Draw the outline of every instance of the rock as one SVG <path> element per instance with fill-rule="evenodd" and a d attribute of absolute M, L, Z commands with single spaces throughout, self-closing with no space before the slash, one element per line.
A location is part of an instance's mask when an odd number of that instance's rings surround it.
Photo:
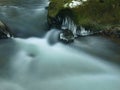
<path fill-rule="evenodd" d="M 119 38 L 120 40 L 120 26 L 114 26 L 101 32 L 102 35 L 107 36 L 114 38 Z"/>
<path fill-rule="evenodd" d="M 0 39 L 5 39 L 13 37 L 13 34 L 12 33 L 6 24 L 4 24 L 1 20 L 0 23 Z"/>
<path fill-rule="evenodd" d="M 55 27 L 60 28 L 63 20 L 64 20 L 65 17 L 70 17 L 76 25 L 77 26 L 81 26 L 89 29 L 94 31 L 107 30 L 105 29 L 110 28 L 115 25 L 120 25 L 120 0 L 50 0 L 50 3 L 48 9 L 48 22 L 50 26 L 51 27 Z"/>
<path fill-rule="evenodd" d="M 61 39 L 59 40 L 65 43 L 69 43 L 74 41 L 74 36 L 72 32 L 73 31 L 71 31 L 67 29 L 63 30 L 62 29 L 62 33 L 61 31 L 59 38 Z"/>

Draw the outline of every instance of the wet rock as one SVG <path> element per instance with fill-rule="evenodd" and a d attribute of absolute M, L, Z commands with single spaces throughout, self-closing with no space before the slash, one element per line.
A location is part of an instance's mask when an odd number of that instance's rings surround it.
<path fill-rule="evenodd" d="M 120 26 L 114 26 L 101 32 L 102 35 L 108 36 L 114 38 L 120 38 Z"/>
<path fill-rule="evenodd" d="M 62 30 L 59 36 L 60 41 L 65 42 L 63 43 L 68 43 L 73 42 L 75 37 L 74 36 L 72 32 L 73 31 L 71 31 L 67 29 L 63 30 Z"/>
<path fill-rule="evenodd" d="M 13 34 L 12 33 L 6 24 L 4 24 L 1 20 L 0 23 L 0 39 L 5 39 L 13 37 Z"/>
<path fill-rule="evenodd" d="M 69 17 L 73 20 L 76 25 L 77 26 L 81 26 L 87 28 L 91 29 L 89 30 L 97 31 L 106 30 L 109 26 L 109 28 L 114 25 L 119 25 L 120 23 L 120 0 L 50 0 L 50 3 L 48 9 L 48 22 L 50 26 L 55 25 L 58 27 L 61 23 L 64 17 Z M 62 19 L 59 19 L 60 18 Z"/>

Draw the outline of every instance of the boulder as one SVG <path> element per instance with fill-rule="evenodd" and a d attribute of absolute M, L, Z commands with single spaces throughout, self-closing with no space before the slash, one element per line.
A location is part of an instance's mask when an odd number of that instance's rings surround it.
<path fill-rule="evenodd" d="M 118 26 L 113 27 L 115 26 L 112 27 L 103 31 L 101 31 L 101 34 L 105 36 L 108 36 L 112 38 L 116 38 L 120 39 L 120 26 L 116 27 Z"/>
<path fill-rule="evenodd" d="M 5 39 L 13 37 L 13 34 L 12 33 L 6 24 L 1 21 L 0 22 L 0 39 Z"/>
<path fill-rule="evenodd" d="M 60 41 L 61 41 L 65 43 L 69 43 L 74 41 L 74 36 L 72 32 L 73 31 L 71 31 L 67 29 L 63 29 L 60 34 L 59 37 Z"/>

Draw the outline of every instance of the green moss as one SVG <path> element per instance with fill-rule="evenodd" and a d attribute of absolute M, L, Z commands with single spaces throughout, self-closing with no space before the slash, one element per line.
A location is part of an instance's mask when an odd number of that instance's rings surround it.
<path fill-rule="evenodd" d="M 87 0 L 89 1 L 85 2 L 81 5 L 78 6 L 80 7 L 72 8 L 66 7 L 68 8 L 72 11 L 73 17 L 74 18 L 72 18 L 75 23 L 79 26 L 80 25 L 87 27 L 89 27 L 93 29 L 99 30 L 103 30 L 111 26 L 116 25 L 120 25 L 120 0 L 102 0 L 104 1 L 98 0 Z M 67 3 L 69 3 L 73 0 L 51 0 L 51 1 L 48 12 L 48 16 L 52 17 L 56 17 L 56 16 L 61 10 L 65 9 L 64 5 Z"/>
<path fill-rule="evenodd" d="M 48 14 L 50 17 L 54 17 L 58 14 L 60 10 L 64 9 L 64 4 L 67 3 L 71 2 L 73 0 L 51 0 L 48 10 Z"/>

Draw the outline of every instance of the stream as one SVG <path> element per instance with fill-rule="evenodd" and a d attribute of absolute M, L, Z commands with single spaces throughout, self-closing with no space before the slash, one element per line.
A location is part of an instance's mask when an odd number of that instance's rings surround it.
<path fill-rule="evenodd" d="M 47 18 L 47 11 L 46 7 L 48 6 L 48 0 L 10 0 L 0 0 L 0 20 L 4 21 L 10 28 L 13 33 L 15 34 L 15 38 L 10 39 L 0 40 L 0 90 L 120 90 L 120 45 L 106 38 L 99 36 L 93 36 L 81 37 L 77 39 L 72 43 L 68 44 L 64 44 L 58 41 L 59 30 L 55 29 L 54 28 L 48 31 Z"/>

